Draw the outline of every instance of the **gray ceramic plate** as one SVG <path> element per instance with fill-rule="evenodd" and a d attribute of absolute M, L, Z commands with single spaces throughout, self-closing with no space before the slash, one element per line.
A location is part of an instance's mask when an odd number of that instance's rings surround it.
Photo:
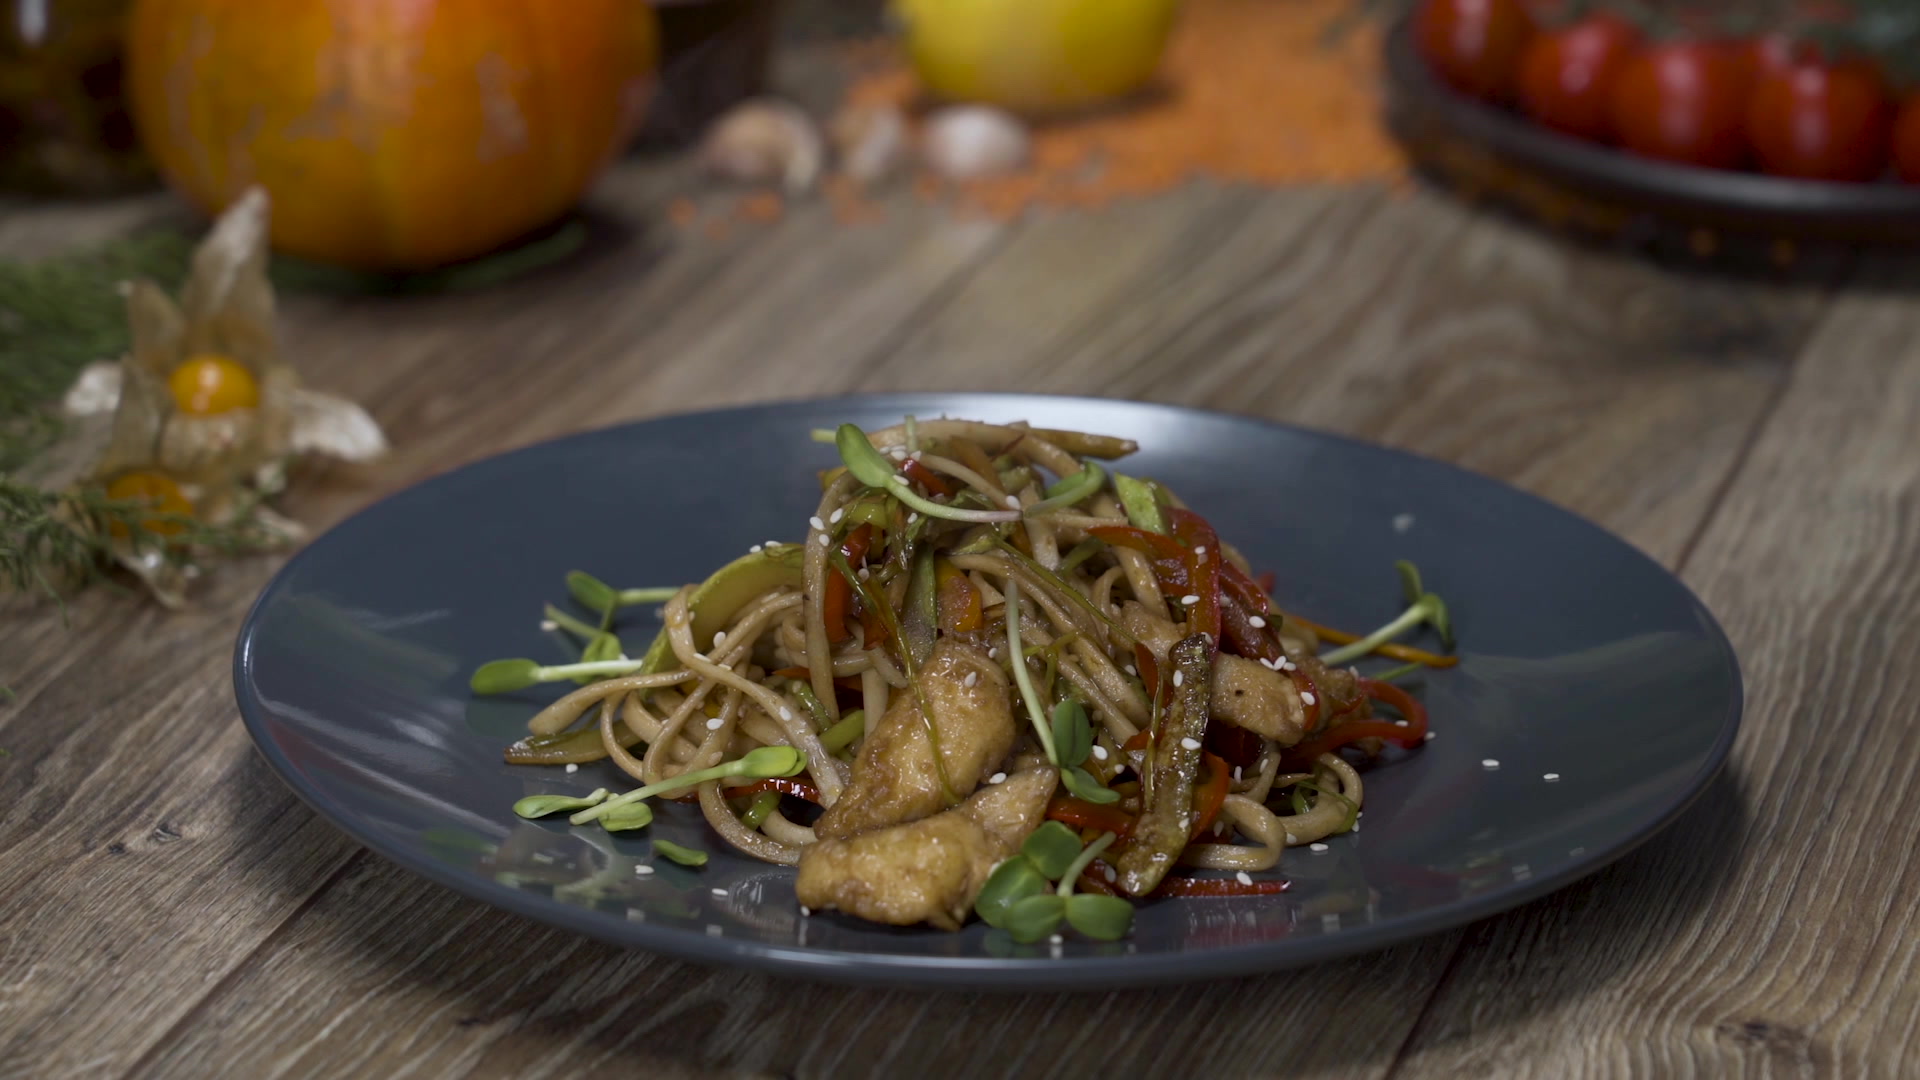
<path fill-rule="evenodd" d="M 668 418 L 540 444 L 457 470 L 377 504 L 324 535 L 292 559 L 260 597 L 240 633 L 234 672 L 244 722 L 269 762 L 318 811 L 377 852 L 437 882 L 496 906 L 608 941 L 687 958 L 827 979 L 930 986 L 1104 988 L 1269 970 L 1377 948 L 1487 916 L 1558 888 L 1619 857 L 1676 817 L 1722 765 L 1738 724 L 1742 693 L 1736 657 L 1708 611 L 1666 571 L 1618 539 L 1545 502 L 1448 465 L 1311 432 L 1210 413 L 1117 401 L 990 395 L 920 395 L 793 403 Z M 976 924 L 959 933 L 885 927 L 797 910 L 789 871 L 726 852 L 689 807 L 668 806 L 652 832 L 715 853 L 698 871 L 654 857 L 647 837 L 517 820 L 509 806 L 525 794 L 624 786 L 614 768 L 588 765 L 576 774 L 500 763 L 540 698 L 473 700 L 464 683 L 474 665 L 499 656 L 563 657 L 563 642 L 539 628 L 541 605 L 562 599 L 562 574 L 579 567 L 621 585 L 689 582 L 758 541 L 799 538 L 818 493 L 815 471 L 835 461 L 807 432 L 843 421 L 882 427 L 909 413 L 1031 422 L 1132 436 L 1145 448 L 1128 468 L 1166 480 L 1277 581 L 1282 603 L 1332 625 L 1373 626 L 1398 610 L 1393 559 L 1412 558 L 1451 605 L 1464 662 L 1415 686 L 1430 706 L 1436 739 L 1371 771 L 1363 827 L 1318 854 L 1295 848 L 1281 866 L 1292 891 L 1263 899 L 1166 900 L 1143 906 L 1128 941 L 1020 947 Z"/>

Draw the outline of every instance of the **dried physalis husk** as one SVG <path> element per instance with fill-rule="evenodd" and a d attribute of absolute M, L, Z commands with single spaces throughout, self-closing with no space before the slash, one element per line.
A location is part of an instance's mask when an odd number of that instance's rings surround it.
<path fill-rule="evenodd" d="M 177 491 L 195 520 L 216 528 L 245 517 L 257 532 L 291 540 L 302 534 L 299 525 L 260 506 L 260 500 L 283 486 L 285 463 L 296 455 L 319 454 L 352 461 L 372 461 L 387 452 L 385 436 L 364 409 L 343 398 L 307 389 L 279 351 L 273 290 L 267 275 L 268 203 L 265 192 L 255 187 L 225 212 L 196 251 L 178 305 L 151 281 L 135 281 L 125 288 L 132 349 L 123 362 L 89 366 L 66 397 L 67 413 L 75 419 L 75 436 L 100 446 L 82 480 L 114 492 L 116 487 Z M 116 554 L 165 601 L 176 604 L 186 581 L 177 559 L 123 542 Z M 94 420 L 111 409 L 111 426 L 102 434 Z"/>
<path fill-rule="evenodd" d="M 1030 137 L 1024 124 L 1010 113 L 985 106 L 964 105 L 942 108 L 927 117 L 922 138 L 922 153 L 927 166 L 944 179 L 955 181 L 974 180 L 1015 171 L 1027 162 L 1030 151 Z"/>

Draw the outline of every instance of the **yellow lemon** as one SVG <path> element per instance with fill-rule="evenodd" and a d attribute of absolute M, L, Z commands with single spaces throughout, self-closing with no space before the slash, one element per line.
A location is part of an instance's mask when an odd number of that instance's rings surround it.
<path fill-rule="evenodd" d="M 905 25 L 908 55 L 926 91 L 947 100 L 986 104 L 1029 114 L 1059 112 L 1096 105 L 1139 90 L 1152 78 L 1166 45 L 1180 0 L 894 0 L 894 9 Z"/>

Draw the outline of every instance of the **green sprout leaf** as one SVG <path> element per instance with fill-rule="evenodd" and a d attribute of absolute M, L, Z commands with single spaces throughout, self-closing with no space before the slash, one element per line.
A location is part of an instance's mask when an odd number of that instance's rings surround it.
<path fill-rule="evenodd" d="M 856 424 L 842 423 L 835 432 L 835 443 L 840 457 L 854 477 L 869 487 L 886 488 L 891 480 L 897 475 L 892 462 L 872 445 L 866 434 Z"/>
<path fill-rule="evenodd" d="M 1081 853 L 1082 846 L 1077 836 L 1071 828 L 1058 821 L 1047 821 L 1030 834 L 1023 844 L 1021 851 L 1048 880 L 1058 880 L 1064 875 Z"/>
<path fill-rule="evenodd" d="M 665 603 L 679 591 L 673 587 L 617 589 L 582 571 L 570 571 L 565 578 L 569 594 L 577 602 L 594 612 L 605 612 L 618 608 L 650 603 Z"/>
<path fill-rule="evenodd" d="M 1130 931 L 1135 909 L 1133 904 L 1122 898 L 1082 893 L 1065 898 L 1065 916 L 1068 923 L 1087 937 L 1103 941 L 1121 940 Z"/>
<path fill-rule="evenodd" d="M 1080 766 L 1072 766 L 1062 770 L 1060 776 L 1062 784 L 1073 795 L 1089 802 L 1105 805 L 1119 801 L 1120 797 L 1119 793 L 1101 784 L 1097 778 Z"/>
<path fill-rule="evenodd" d="M 514 814 L 526 819 L 536 819 L 550 814 L 575 811 L 595 806 L 604 800 L 608 794 L 607 788 L 600 788 L 584 797 L 557 795 L 538 795 L 522 798 L 513 805 Z"/>
<path fill-rule="evenodd" d="M 708 853 L 702 850 L 685 847 L 663 839 L 655 838 L 652 843 L 656 852 L 674 862 L 684 866 L 697 867 L 706 865 L 709 859 Z"/>
<path fill-rule="evenodd" d="M 1049 882 L 1025 855 L 1015 855 L 996 866 L 975 899 L 975 911 L 991 927 L 1004 928 L 1006 915 L 1012 905 L 1024 899 L 1047 893 Z"/>
<path fill-rule="evenodd" d="M 533 686 L 541 681 L 541 665 L 531 660 L 518 658 L 492 661 L 483 665 L 475 671 L 470 680 L 470 689 L 478 694 L 494 694 L 507 693 Z"/>
<path fill-rule="evenodd" d="M 1060 754 L 1062 768 L 1082 765 L 1090 754 L 1093 742 L 1093 735 L 1087 711 L 1077 699 L 1067 698 L 1055 705 L 1052 715 L 1052 728 L 1055 744 Z"/>
<path fill-rule="evenodd" d="M 1066 916 L 1067 900 L 1052 893 L 1042 893 L 1022 899 L 1010 905 L 1005 915 L 1003 926 L 1015 941 L 1025 944 L 1036 942 L 1055 932 Z"/>
<path fill-rule="evenodd" d="M 645 802 L 637 801 L 613 807 L 596 819 L 609 831 L 624 831 L 642 828 L 652 823 L 654 816 L 651 806 Z"/>

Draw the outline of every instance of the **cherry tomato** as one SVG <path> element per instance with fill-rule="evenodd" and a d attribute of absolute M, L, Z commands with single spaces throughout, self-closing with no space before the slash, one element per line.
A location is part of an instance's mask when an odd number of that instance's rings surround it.
<path fill-rule="evenodd" d="M 209 353 L 192 356 L 174 370 L 169 377 L 169 388 L 178 408 L 189 415 L 209 416 L 256 407 L 259 401 L 259 385 L 248 368 L 229 357 Z"/>
<path fill-rule="evenodd" d="M 1520 0 L 1423 0 L 1415 15 L 1414 34 L 1419 51 L 1445 82 L 1464 92 L 1487 100 L 1507 100 L 1515 88 L 1521 55 L 1534 31 L 1533 21 Z"/>
<path fill-rule="evenodd" d="M 1523 110 L 1544 126 L 1576 136 L 1604 142 L 1612 133 L 1607 101 L 1615 78 L 1638 44 L 1639 33 L 1621 18 L 1599 14 L 1560 29 L 1544 32 L 1534 37 L 1523 52 L 1518 79 L 1518 99 Z"/>
<path fill-rule="evenodd" d="M 1610 98 L 1609 112 L 1617 137 L 1626 148 L 1646 156 L 1711 168 L 1737 168 L 1745 159 L 1747 149 L 1744 131 L 1745 101 L 1742 66 L 1734 48 L 1711 42 L 1685 41 L 1651 45 L 1637 52 L 1618 72 Z"/>
<path fill-rule="evenodd" d="M 1805 58 L 1760 73 L 1747 107 L 1747 134 L 1756 156 L 1766 172 L 1781 176 L 1816 180 L 1861 182 L 1876 179 L 1886 166 L 1894 112 L 1874 71 L 1859 64 L 1830 65 Z"/>
<path fill-rule="evenodd" d="M 1909 183 L 1920 183 L 1920 92 L 1908 98 L 1898 117 L 1893 140 L 1893 153 L 1900 176 Z"/>
<path fill-rule="evenodd" d="M 1790 70 L 1806 51 L 1783 35 L 1772 34 L 1753 39 L 1739 48 L 1739 60 L 1749 93 L 1763 76 Z"/>
<path fill-rule="evenodd" d="M 106 491 L 107 498 L 116 501 L 139 501 L 149 503 L 156 514 L 179 518 L 192 516 L 194 509 L 179 485 L 169 477 L 155 471 L 135 471 L 121 474 L 109 484 Z M 162 536 L 178 535 L 185 530 L 184 522 L 156 518 L 140 521 L 140 527 L 147 532 Z M 122 521 L 109 522 L 109 530 L 115 538 L 126 539 L 130 532 Z"/>

